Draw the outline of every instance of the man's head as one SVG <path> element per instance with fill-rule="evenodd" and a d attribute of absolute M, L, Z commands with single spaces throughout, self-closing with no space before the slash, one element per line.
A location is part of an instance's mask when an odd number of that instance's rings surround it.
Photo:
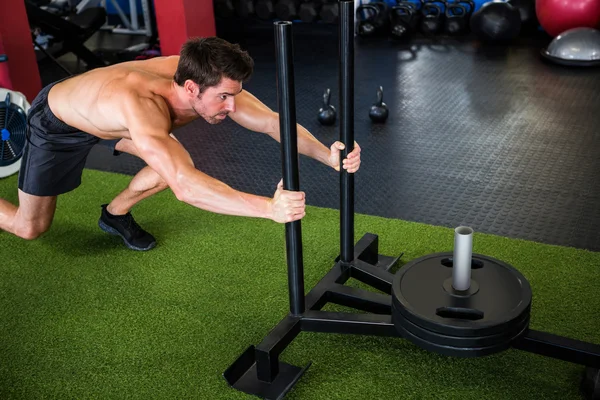
<path fill-rule="evenodd" d="M 248 80 L 252 73 L 254 64 L 252 58 L 237 45 L 216 37 L 192 38 L 182 46 L 180 57 L 174 80 L 184 91 L 189 97 L 190 105 L 192 109 L 210 123 L 216 124 L 224 119 L 229 112 L 235 111 L 234 96 L 242 90 L 242 83 Z"/>

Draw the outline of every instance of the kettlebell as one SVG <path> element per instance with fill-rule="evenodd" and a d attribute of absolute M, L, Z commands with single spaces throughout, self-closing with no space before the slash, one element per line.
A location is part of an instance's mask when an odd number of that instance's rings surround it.
<path fill-rule="evenodd" d="M 421 32 L 427 35 L 431 35 L 436 34 L 440 31 L 443 25 L 443 13 L 441 7 L 433 2 L 425 2 L 422 8 L 422 12 L 423 16 L 420 24 Z"/>
<path fill-rule="evenodd" d="M 374 24 L 376 32 L 380 34 L 387 34 L 389 23 L 389 10 L 387 2 L 384 0 L 379 0 L 369 3 L 378 8 L 378 12 L 375 16 L 374 20 Z"/>
<path fill-rule="evenodd" d="M 445 14 L 446 18 L 444 24 L 444 31 L 450 35 L 458 35 L 463 33 L 466 31 L 468 19 L 468 14 L 467 7 L 458 3 L 447 3 L 446 8 Z"/>
<path fill-rule="evenodd" d="M 358 6 L 356 10 L 356 18 L 358 22 L 358 35 L 363 36 L 368 36 L 379 35 L 387 33 L 389 21 L 387 3 L 380 1 L 374 1 L 370 3 Z"/>
<path fill-rule="evenodd" d="M 468 21 L 475 10 L 475 4 L 473 0 L 457 0 L 456 3 L 465 6 L 467 9 L 467 23 Z"/>
<path fill-rule="evenodd" d="M 372 121 L 377 123 L 381 123 L 386 121 L 388 117 L 389 111 L 387 105 L 383 101 L 383 88 L 384 87 L 380 86 L 377 91 L 377 102 L 372 105 L 370 109 L 369 116 Z"/>
<path fill-rule="evenodd" d="M 379 12 L 379 9 L 375 5 L 369 4 L 364 4 L 357 7 L 356 13 L 357 25 L 357 32 L 359 36 L 367 37 L 376 34 L 375 18 Z"/>
<path fill-rule="evenodd" d="M 409 6 L 406 4 L 400 4 L 391 8 L 390 13 L 390 32 L 393 38 L 397 39 L 401 39 L 407 36 L 413 32 L 414 11 L 413 7 Z"/>
<path fill-rule="evenodd" d="M 323 103 L 324 101 L 323 107 L 319 109 L 318 120 L 322 125 L 333 125 L 335 121 L 336 117 L 336 110 L 334 106 L 330 105 L 330 90 L 331 89 L 327 88 L 323 96 Z"/>
<path fill-rule="evenodd" d="M 423 4 L 423 0 L 396 0 L 397 5 L 408 6 L 414 11 L 410 20 L 410 27 L 412 32 L 416 32 L 419 26 L 421 17 L 421 9 Z"/>

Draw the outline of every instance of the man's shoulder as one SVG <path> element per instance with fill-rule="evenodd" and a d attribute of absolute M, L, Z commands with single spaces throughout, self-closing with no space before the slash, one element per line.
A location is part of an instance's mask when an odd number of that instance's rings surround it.
<path fill-rule="evenodd" d="M 169 115 L 169 109 L 166 100 L 161 96 L 156 94 L 140 92 L 135 90 L 127 90 L 123 92 L 122 102 L 123 106 L 130 111 L 137 111 L 145 113 L 156 113 L 163 114 L 165 117 Z"/>
<path fill-rule="evenodd" d="M 113 88 L 108 88 L 108 95 L 118 94 L 118 96 L 122 102 L 134 106 L 138 106 L 142 105 L 150 107 L 157 106 L 162 109 L 166 107 L 168 109 L 166 99 L 156 91 L 151 89 L 150 81 L 142 79 L 141 81 L 135 77 L 132 79 L 125 79 L 113 82 Z"/>
<path fill-rule="evenodd" d="M 134 89 L 127 90 L 122 99 L 122 105 L 125 118 L 128 122 L 128 125 L 134 121 L 136 125 L 140 124 L 145 125 L 150 124 L 156 127 L 170 127 L 171 119 L 168 105 L 165 99 L 161 96 L 156 94 L 137 91 Z"/>

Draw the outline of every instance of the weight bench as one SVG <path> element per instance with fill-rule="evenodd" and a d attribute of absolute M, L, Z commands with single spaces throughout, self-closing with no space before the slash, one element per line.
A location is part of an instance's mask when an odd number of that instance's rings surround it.
<path fill-rule="evenodd" d="M 59 46 L 56 48 L 48 51 L 52 57 L 57 58 L 68 53 L 73 53 L 85 62 L 89 69 L 108 65 L 105 61 L 86 47 L 84 43 L 105 24 L 107 19 L 106 10 L 102 7 L 92 7 L 85 10 L 66 19 L 42 9 L 30 0 L 25 1 L 27 15 L 29 20 L 29 24 L 33 27 L 37 27 L 47 34 L 51 35 Z"/>

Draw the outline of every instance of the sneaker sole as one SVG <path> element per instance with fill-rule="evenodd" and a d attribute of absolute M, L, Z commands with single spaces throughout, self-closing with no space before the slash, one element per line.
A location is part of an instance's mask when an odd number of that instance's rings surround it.
<path fill-rule="evenodd" d="M 99 220 L 97 225 L 101 228 L 100 229 L 109 234 L 121 237 L 123 241 L 127 247 L 133 250 L 140 251 L 146 251 L 151 249 L 155 247 L 156 243 L 154 242 L 147 247 L 145 248 L 137 247 L 132 245 L 128 243 L 123 235 L 119 232 L 113 228 L 107 225 L 101 220 Z"/>

